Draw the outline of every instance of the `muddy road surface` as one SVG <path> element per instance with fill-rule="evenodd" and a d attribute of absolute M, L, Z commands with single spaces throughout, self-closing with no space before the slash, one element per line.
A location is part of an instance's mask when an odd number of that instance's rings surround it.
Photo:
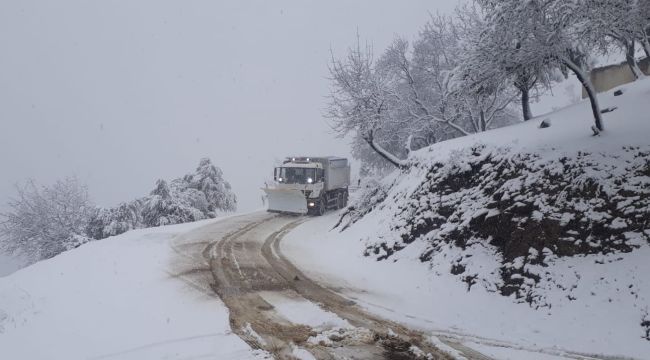
<path fill-rule="evenodd" d="M 283 236 L 309 218 L 257 212 L 222 219 L 181 235 L 172 241 L 175 253 L 169 274 L 186 282 L 206 297 L 219 297 L 229 309 L 231 329 L 253 348 L 263 350 L 272 357 L 278 359 L 451 359 L 451 352 L 458 358 L 484 360 L 490 357 L 464 345 L 467 342 L 526 351 L 568 359 L 585 360 L 621 360 L 620 358 L 573 352 L 556 348 L 547 349 L 527 347 L 512 343 L 451 331 L 437 330 L 430 334 L 426 334 L 366 312 L 352 300 L 337 293 L 337 287 L 321 285 L 311 280 L 282 254 L 280 246 Z M 436 342 L 442 349 L 431 343 L 429 335 L 435 335 Z"/>
<path fill-rule="evenodd" d="M 229 309 L 231 329 L 254 348 L 265 350 L 276 359 L 452 359 L 450 355 L 427 341 L 425 335 L 396 323 L 382 319 L 366 312 L 353 302 L 309 279 L 280 252 L 279 244 L 285 234 L 309 218 L 288 216 L 259 212 L 230 218 L 199 228 L 176 239 L 173 246 L 177 254 L 172 273 L 208 296 L 217 294 Z M 469 359 L 491 359 L 458 343 L 451 342 L 447 344 Z"/>

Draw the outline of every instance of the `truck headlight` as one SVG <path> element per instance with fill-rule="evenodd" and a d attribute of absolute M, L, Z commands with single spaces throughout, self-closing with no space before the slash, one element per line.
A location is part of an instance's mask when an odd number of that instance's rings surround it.
<path fill-rule="evenodd" d="M 314 207 L 315 205 L 315 203 L 313 202 L 309 202 L 308 205 L 308 207 Z"/>
<path fill-rule="evenodd" d="M 307 183 L 311 184 L 312 182 L 313 184 L 313 179 L 310 177 L 307 178 Z"/>
<path fill-rule="evenodd" d="M 278 177 L 278 182 L 282 182 L 283 180 L 284 179 L 280 177 L 279 179 Z"/>

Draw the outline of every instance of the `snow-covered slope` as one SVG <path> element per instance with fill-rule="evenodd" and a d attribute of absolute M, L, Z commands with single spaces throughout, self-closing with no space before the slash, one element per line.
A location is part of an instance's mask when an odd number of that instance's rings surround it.
<path fill-rule="evenodd" d="M 242 340 L 230 331 L 227 310 L 217 298 L 200 293 L 168 273 L 172 253 L 171 242 L 175 236 L 215 220 L 133 231 L 114 237 L 89 243 L 48 260 L 43 261 L 0 279 L 0 359 L 179 359 L 202 358 L 237 359 L 255 358 L 255 354 Z"/>
<path fill-rule="evenodd" d="M 19 260 L 4 254 L 0 252 L 0 277 L 2 277 L 10 274 L 17 270 L 22 266 Z"/>
<path fill-rule="evenodd" d="M 560 353 L 559 348 L 584 353 L 621 355 L 644 359 L 650 354 L 650 261 L 650 103 L 650 79 L 623 86 L 623 96 L 614 96 L 613 91 L 600 95 L 602 108 L 617 108 L 604 114 L 606 131 L 599 136 L 591 136 L 592 117 L 587 101 L 521 124 L 444 142 L 411 154 L 411 170 L 404 174 L 394 174 L 383 180 L 382 189 L 369 189 L 363 201 L 343 217 L 340 227 L 330 230 L 339 218 L 331 216 L 303 225 L 287 237 L 286 250 L 309 273 L 332 285 L 347 280 L 350 296 L 383 315 L 447 335 L 465 336 L 468 342 L 539 349 L 550 355 Z M 539 128 L 543 119 L 552 126 Z M 372 210 L 361 217 L 363 210 Z"/>

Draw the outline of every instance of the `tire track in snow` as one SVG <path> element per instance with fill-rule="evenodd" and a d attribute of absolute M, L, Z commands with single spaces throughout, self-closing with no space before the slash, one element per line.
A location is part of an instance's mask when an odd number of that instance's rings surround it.
<path fill-rule="evenodd" d="M 326 310 L 334 313 L 353 324 L 377 332 L 388 331 L 396 333 L 401 337 L 416 343 L 420 346 L 430 349 L 438 353 L 443 353 L 427 340 L 427 335 L 410 329 L 398 323 L 386 320 L 368 313 L 362 309 L 353 301 L 341 295 L 329 288 L 323 287 L 311 280 L 282 254 L 280 247 L 280 242 L 285 235 L 302 222 L 294 222 L 268 237 L 262 249 L 263 254 L 272 266 L 287 280 L 298 278 L 302 280 L 295 282 L 295 288 L 298 293 L 307 299 L 320 305 Z M 444 343 L 469 360 L 488 360 L 492 358 L 459 343 L 448 341 Z"/>
<path fill-rule="evenodd" d="M 272 214 L 252 219 L 250 224 L 235 229 L 226 235 L 215 239 L 209 239 L 210 243 L 201 253 L 207 255 L 214 281 L 212 287 L 229 309 L 232 330 L 253 347 L 263 349 L 280 359 L 291 358 L 296 349 L 306 350 L 319 359 L 337 359 L 347 357 L 362 359 L 393 358 L 400 355 L 402 359 L 416 358 L 409 350 L 409 346 L 416 345 L 426 353 L 430 353 L 433 359 L 449 359 L 449 356 L 424 340 L 424 336 L 396 324 L 369 317 L 352 302 L 322 288 L 299 272 L 286 273 L 293 265 L 286 263 L 277 246 L 270 245 L 306 219 Z M 334 345 L 307 341 L 320 333 L 307 325 L 291 323 L 260 295 L 276 292 L 279 297 L 301 298 L 350 322 L 355 328 L 342 330 L 331 338 L 338 338 Z M 363 341 L 353 340 L 354 336 L 348 333 L 361 330 L 373 335 Z M 356 309 L 343 312 L 343 308 Z M 475 357 L 482 360 L 489 357 Z"/>
<path fill-rule="evenodd" d="M 533 348 L 503 341 L 473 336 L 443 329 L 427 334 L 411 330 L 400 324 L 372 315 L 356 304 L 356 300 L 339 293 L 339 289 L 321 286 L 307 277 L 281 253 L 280 244 L 283 236 L 308 219 L 263 213 L 254 213 L 234 217 L 197 229 L 178 241 L 174 250 L 193 263 L 193 267 L 182 272 L 178 277 L 203 275 L 191 285 L 216 292 L 229 309 L 231 329 L 252 347 L 266 350 L 277 358 L 290 358 L 296 343 L 304 347 L 319 359 L 335 359 L 346 353 L 340 349 L 347 346 L 356 356 L 361 351 L 368 351 L 367 359 L 387 356 L 379 344 L 382 339 L 370 344 L 352 344 L 336 348 L 305 342 L 309 337 L 318 334 L 308 326 L 291 323 L 258 294 L 264 290 L 301 297 L 346 320 L 356 327 L 370 330 L 380 338 L 391 332 L 418 345 L 444 359 L 449 358 L 434 347 L 428 339 L 432 335 L 467 359 L 487 360 L 491 358 L 463 344 L 475 343 L 493 347 L 501 347 L 580 360 L 619 360 L 623 358 L 573 352 L 562 349 Z"/>

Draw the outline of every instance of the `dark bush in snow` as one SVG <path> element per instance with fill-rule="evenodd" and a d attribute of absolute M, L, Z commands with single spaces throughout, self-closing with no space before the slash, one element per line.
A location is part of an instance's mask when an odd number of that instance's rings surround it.
<path fill-rule="evenodd" d="M 88 225 L 86 231 L 87 236 L 96 239 L 102 239 L 110 236 L 114 236 L 139 227 L 141 223 L 141 214 L 142 200 L 137 200 L 129 203 L 123 203 L 114 208 L 100 208 L 96 209 L 91 217 Z"/>
<path fill-rule="evenodd" d="M 196 209 L 203 213 L 207 217 L 210 212 L 207 199 L 204 193 L 191 187 L 182 179 L 175 179 L 170 185 L 170 189 L 173 197 L 177 198 L 181 202 L 186 205 Z"/>
<path fill-rule="evenodd" d="M 340 228 L 340 231 L 344 231 L 350 226 L 355 223 L 380 205 L 387 198 L 388 188 L 377 181 L 370 179 L 366 185 L 361 191 L 361 195 L 355 203 L 347 208 L 340 216 L 340 218 L 333 228 Z"/>
<path fill-rule="evenodd" d="M 214 217 L 218 211 L 236 211 L 236 196 L 232 193 L 230 184 L 223 179 L 223 174 L 220 168 L 214 166 L 208 158 L 202 158 L 194 174 L 187 174 L 183 179 L 187 189 L 181 189 L 181 192 L 188 189 L 193 189 L 203 193 L 207 202 L 207 210 L 206 214 L 210 217 Z M 196 200 L 196 194 L 186 194 L 186 198 Z"/>
<path fill-rule="evenodd" d="M 436 255 L 452 247 L 464 250 L 477 246 L 497 252 L 501 266 L 499 270 L 500 281 L 491 284 L 503 295 L 512 295 L 527 302 L 537 304 L 543 301 L 535 291 L 535 286 L 545 274 L 537 266 L 546 267 L 548 261 L 561 257 L 578 255 L 629 252 L 650 240 L 648 225 L 650 214 L 650 148 L 627 147 L 615 154 L 578 152 L 570 156 L 543 158 L 539 155 L 514 152 L 504 148 L 490 148 L 478 146 L 457 152 L 444 163 L 435 163 L 424 169 L 426 175 L 416 189 L 403 200 L 396 196 L 397 206 L 390 228 L 390 241 L 379 238 L 369 243 L 365 254 L 381 260 L 388 258 L 417 240 L 426 244 L 419 259 L 424 262 L 432 261 Z M 470 286 L 476 283 L 478 274 L 466 269 L 467 257 L 461 256 L 448 259 L 451 272 L 463 278 Z"/>
<path fill-rule="evenodd" d="M 189 222 L 216 217 L 220 211 L 225 212 L 236 210 L 236 198 L 228 182 L 223 179 L 222 171 L 211 163 L 210 159 L 204 158 L 200 162 L 195 172 L 173 180 L 170 184 L 163 180 L 158 180 L 155 189 L 147 196 L 129 203 L 124 203 L 115 208 L 105 209 L 98 209 L 94 212 L 86 229 L 86 234 L 91 238 L 99 239 L 120 234 L 132 229 L 175 224 Z"/>
<path fill-rule="evenodd" d="M 159 180 L 150 195 L 112 208 L 95 208 L 89 200 L 86 187 L 73 178 L 68 178 L 58 181 L 50 187 L 39 188 L 31 181 L 18 188 L 18 196 L 9 202 L 7 213 L 0 213 L 0 251 L 11 253 L 19 253 L 32 262 L 52 257 L 64 251 L 78 246 L 91 239 L 101 239 L 120 234 L 133 229 L 190 222 L 215 217 L 221 212 L 235 211 L 236 207 L 236 198 L 228 182 L 223 179 L 222 171 L 213 165 L 209 159 L 203 158 L 195 172 L 178 179 L 173 180 L 170 187 L 164 180 Z"/>
<path fill-rule="evenodd" d="M 187 205 L 177 197 L 173 197 L 167 184 L 164 180 L 158 180 L 156 184 L 156 188 L 152 191 L 149 197 L 145 198 L 142 210 L 143 227 L 152 227 L 175 224 L 190 222 L 204 219 L 205 215 L 199 210 Z"/>

